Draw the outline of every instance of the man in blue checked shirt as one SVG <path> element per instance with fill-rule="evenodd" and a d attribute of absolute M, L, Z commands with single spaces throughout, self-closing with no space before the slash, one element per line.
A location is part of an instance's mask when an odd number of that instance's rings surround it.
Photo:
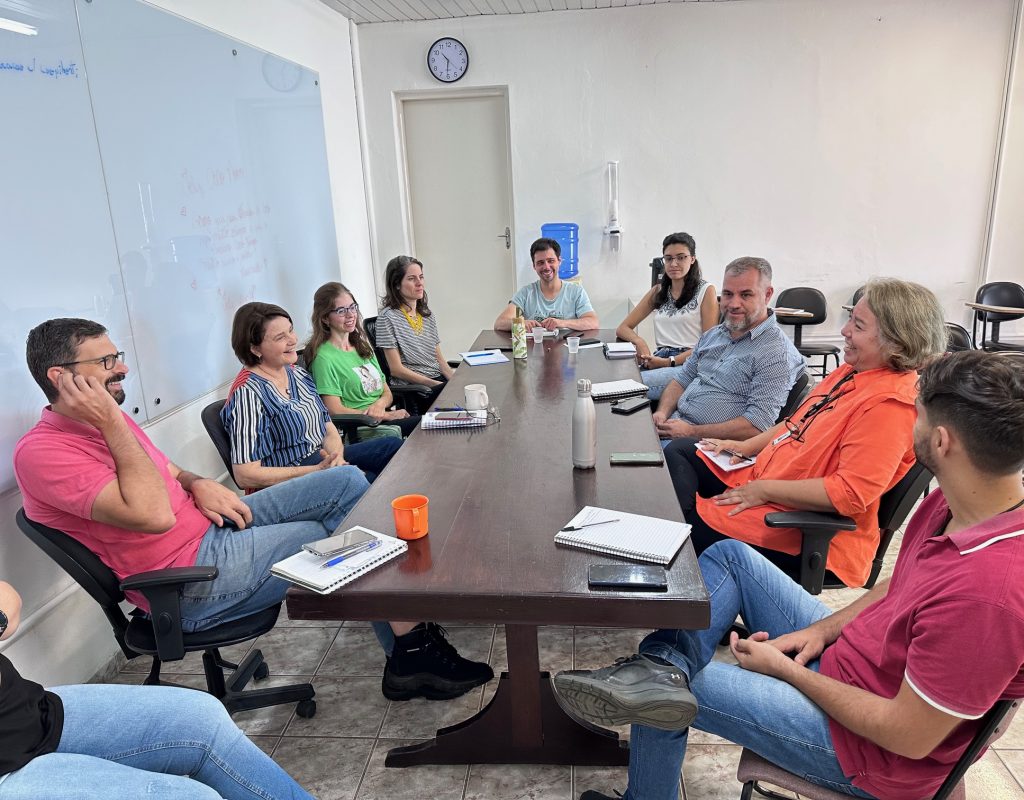
<path fill-rule="evenodd" d="M 804 359 L 781 329 L 767 304 L 773 293 L 771 266 L 766 259 L 754 257 L 741 257 L 731 262 L 725 269 L 720 305 L 723 313 L 723 322 L 703 334 L 690 357 L 664 389 L 653 418 L 660 437 L 665 440 L 684 437 L 744 440 L 757 435 L 774 424 L 791 388 L 805 367 Z"/>

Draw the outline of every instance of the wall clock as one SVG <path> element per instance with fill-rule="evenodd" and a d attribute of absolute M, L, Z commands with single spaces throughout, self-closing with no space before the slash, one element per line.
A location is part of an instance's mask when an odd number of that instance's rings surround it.
<path fill-rule="evenodd" d="M 468 49 L 459 41 L 451 37 L 443 37 L 434 42 L 428 50 L 426 59 L 428 68 L 432 75 L 438 80 L 445 83 L 453 83 L 465 75 L 468 69 L 469 61 Z"/>

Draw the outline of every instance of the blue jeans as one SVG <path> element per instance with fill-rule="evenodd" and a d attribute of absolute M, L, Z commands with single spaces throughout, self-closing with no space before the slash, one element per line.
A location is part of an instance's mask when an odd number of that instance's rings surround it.
<path fill-rule="evenodd" d="M 344 458 L 346 462 L 359 468 L 365 475 L 367 481 L 372 484 L 384 469 L 401 446 L 404 441 L 397 437 L 382 437 L 344 446 Z M 322 459 L 318 450 L 299 462 L 298 466 L 311 466 L 319 464 Z"/>
<path fill-rule="evenodd" d="M 252 523 L 246 529 L 237 530 L 232 526 L 211 526 L 201 541 L 195 564 L 217 566 L 219 574 L 213 581 L 191 583 L 184 587 L 181 603 L 183 629 L 192 632 L 206 629 L 263 610 L 283 600 L 291 582 L 271 575 L 270 568 L 274 563 L 297 553 L 303 544 L 324 538 L 334 532 L 368 488 L 367 481 L 355 466 L 340 466 L 312 473 L 277 484 L 242 498 L 252 511 Z M 374 623 L 374 630 L 389 656 L 395 641 L 388 623 Z"/>
<path fill-rule="evenodd" d="M 311 800 L 311 796 L 239 730 L 219 701 L 204 692 L 175 687 L 95 685 L 62 686 L 53 689 L 64 705 L 64 726 L 56 752 L 37 757 L 20 769 L 0 778 L 0 800 L 30 800 L 58 796 L 64 800 L 91 800 L 95 798 L 165 798 L 169 800 L 248 800 L 277 798 Z"/>
<path fill-rule="evenodd" d="M 701 706 L 692 726 L 745 746 L 773 763 L 812 782 L 855 797 L 873 797 L 852 786 L 836 759 L 826 714 L 799 691 L 783 681 L 712 660 L 718 642 L 740 614 L 750 632 L 765 631 L 773 638 L 805 627 L 832 613 L 827 607 L 744 543 L 732 540 L 712 544 L 697 560 L 711 597 L 711 621 L 709 629 L 696 631 L 659 630 L 646 637 L 639 648 L 642 653 L 667 660 L 688 674 L 691 690 Z M 629 785 L 624 800 L 675 800 L 687 741 L 687 731 L 665 731 L 635 724 L 631 730 Z M 818 660 L 808 666 L 818 670 Z"/>
<path fill-rule="evenodd" d="M 669 382 L 678 374 L 681 367 L 666 367 L 640 371 L 641 382 L 649 387 L 648 398 L 652 400 L 658 400 Z M 659 347 L 653 352 L 654 356 L 665 358 L 676 356 L 690 348 Z"/>

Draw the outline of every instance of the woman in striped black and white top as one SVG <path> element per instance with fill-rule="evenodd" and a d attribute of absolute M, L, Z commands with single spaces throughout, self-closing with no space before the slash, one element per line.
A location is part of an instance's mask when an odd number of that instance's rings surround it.
<path fill-rule="evenodd" d="M 376 343 L 384 352 L 392 379 L 397 385 L 418 384 L 431 387 L 434 392 L 423 401 L 423 407 L 430 407 L 454 372 L 442 354 L 436 320 L 428 305 L 422 263 L 413 257 L 401 255 L 389 260 L 385 275 L 386 291 L 377 321 Z"/>
<path fill-rule="evenodd" d="M 235 478 L 242 489 L 259 489 L 317 470 L 350 464 L 361 469 L 371 483 L 384 468 L 403 442 L 397 438 L 381 438 L 344 446 L 317 391 L 312 376 L 296 364 L 297 341 L 290 317 L 284 309 L 272 304 L 254 302 L 243 305 L 235 314 L 232 331 L 232 348 L 244 366 L 233 383 L 221 415 L 231 443 L 231 454 Z"/>

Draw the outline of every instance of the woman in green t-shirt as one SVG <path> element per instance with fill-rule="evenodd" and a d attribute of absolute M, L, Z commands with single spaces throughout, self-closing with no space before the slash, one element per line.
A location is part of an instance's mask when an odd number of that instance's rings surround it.
<path fill-rule="evenodd" d="M 411 417 L 406 410 L 392 409 L 393 397 L 363 329 L 358 304 L 349 290 L 340 282 L 330 282 L 320 287 L 314 294 L 311 337 L 305 349 L 305 356 L 324 404 L 332 414 L 356 413 L 368 415 L 385 423 L 398 425 L 405 437 L 417 426 L 420 417 Z"/>

